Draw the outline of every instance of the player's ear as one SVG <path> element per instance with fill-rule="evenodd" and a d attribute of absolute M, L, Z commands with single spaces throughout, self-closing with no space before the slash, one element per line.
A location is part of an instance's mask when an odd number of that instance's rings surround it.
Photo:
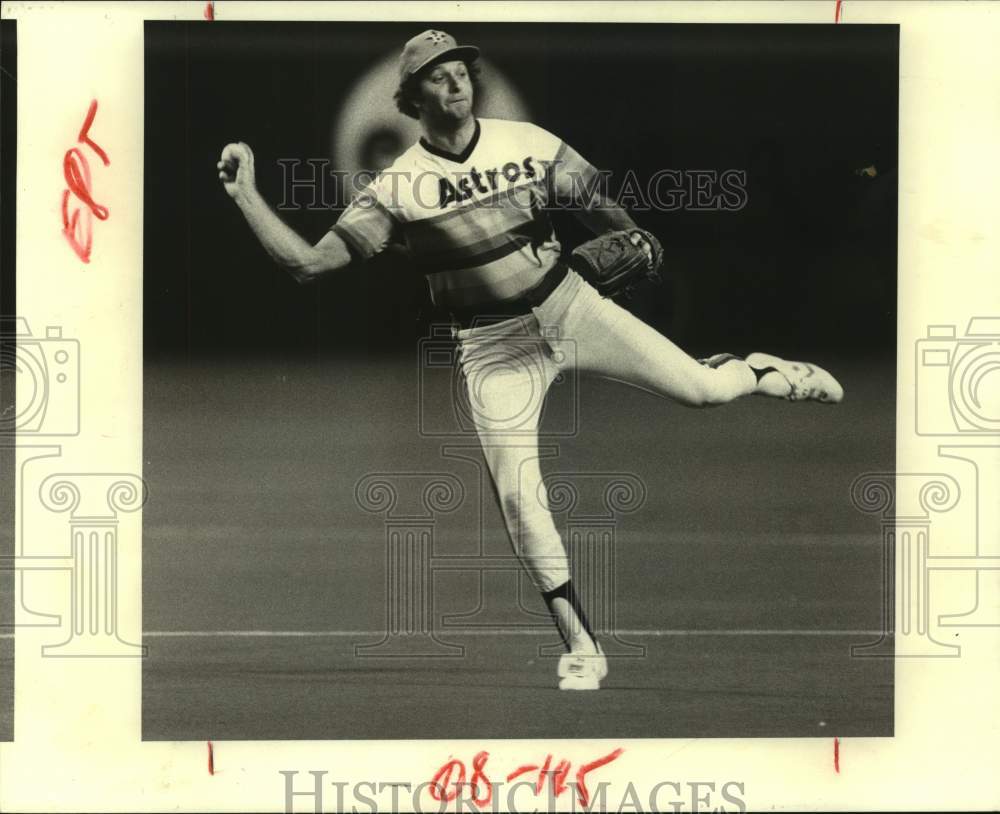
<path fill-rule="evenodd" d="M 423 101 L 423 94 L 421 85 L 419 83 L 415 86 L 414 91 L 410 97 L 410 103 L 418 112 L 418 113 L 422 111 L 424 106 Z"/>

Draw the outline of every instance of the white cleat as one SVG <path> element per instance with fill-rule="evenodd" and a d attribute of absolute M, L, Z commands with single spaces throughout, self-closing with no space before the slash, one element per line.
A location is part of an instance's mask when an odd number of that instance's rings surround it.
<path fill-rule="evenodd" d="M 597 655 L 568 653 L 561 655 L 558 668 L 559 684 L 559 690 L 596 690 L 600 688 L 600 681 L 606 677 L 608 672 L 607 660 L 599 644 L 597 644 Z"/>
<path fill-rule="evenodd" d="M 746 357 L 746 361 L 751 367 L 759 369 L 772 367 L 786 379 L 791 388 L 789 393 L 778 396 L 791 401 L 811 400 L 834 404 L 842 401 L 844 394 L 842 386 L 829 372 L 811 363 L 789 361 L 764 353 L 753 353 Z"/>

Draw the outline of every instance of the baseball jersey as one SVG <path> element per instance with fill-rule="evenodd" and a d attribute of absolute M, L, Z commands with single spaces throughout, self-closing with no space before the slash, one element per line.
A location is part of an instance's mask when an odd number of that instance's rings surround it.
<path fill-rule="evenodd" d="M 558 173 L 573 174 L 587 180 L 597 171 L 561 140 L 532 123 L 478 118 L 473 137 L 462 154 L 451 154 L 422 139 L 407 150 L 351 203 L 332 228 L 359 256 L 368 259 L 394 241 L 407 245 L 417 272 L 426 275 L 433 301 L 440 306 L 464 309 L 512 300 L 536 285 L 557 261 L 561 250 L 545 208 L 552 195 Z"/>

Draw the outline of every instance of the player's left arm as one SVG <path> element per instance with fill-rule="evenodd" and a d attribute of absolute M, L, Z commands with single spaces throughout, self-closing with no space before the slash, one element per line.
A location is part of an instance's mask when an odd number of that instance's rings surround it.
<path fill-rule="evenodd" d="M 605 194 L 605 184 L 602 174 L 575 150 L 564 142 L 551 166 L 550 194 L 554 196 L 556 205 L 569 210 L 595 235 L 609 230 L 630 229 L 638 228 L 627 211 Z"/>
<path fill-rule="evenodd" d="M 613 230 L 634 230 L 638 228 L 636 224 L 627 211 L 607 196 L 598 194 L 586 203 L 582 203 L 575 207 L 573 211 L 578 220 L 596 235 Z"/>
<path fill-rule="evenodd" d="M 606 194 L 604 176 L 591 164 L 564 141 L 550 170 L 549 194 L 553 197 L 556 205 L 568 209 L 584 226 L 597 235 L 610 231 L 624 230 L 637 233 L 632 238 L 636 246 L 647 242 L 639 232 L 639 228 L 628 212 Z M 647 244 L 644 248 L 652 258 L 652 247 Z"/>

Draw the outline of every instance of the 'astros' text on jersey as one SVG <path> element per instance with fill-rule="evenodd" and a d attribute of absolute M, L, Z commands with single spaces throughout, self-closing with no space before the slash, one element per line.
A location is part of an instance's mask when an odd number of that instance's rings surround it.
<path fill-rule="evenodd" d="M 464 308 L 510 300 L 536 285 L 558 260 L 560 249 L 544 206 L 551 197 L 557 175 L 565 172 L 586 180 L 597 171 L 569 146 L 545 130 L 531 123 L 479 118 L 474 135 L 461 155 L 446 152 L 422 139 L 405 152 L 352 202 L 332 228 L 361 257 L 368 259 L 394 241 L 407 245 L 417 269 L 427 276 L 433 300 L 438 305 Z"/>

